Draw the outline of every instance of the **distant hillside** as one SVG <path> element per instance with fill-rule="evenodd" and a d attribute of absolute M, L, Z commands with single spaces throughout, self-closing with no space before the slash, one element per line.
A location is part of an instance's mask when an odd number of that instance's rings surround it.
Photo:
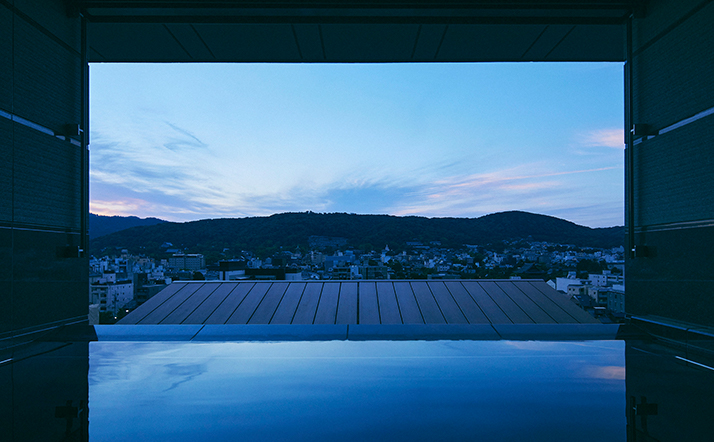
<path fill-rule="evenodd" d="M 161 223 L 167 222 L 157 218 L 140 218 L 133 216 L 124 217 L 120 216 L 106 216 L 93 214 L 89 214 L 89 234 L 90 240 L 119 231 L 133 227 L 142 226 L 149 226 Z"/>
<path fill-rule="evenodd" d="M 236 253 L 241 250 L 261 251 L 274 250 L 281 246 L 292 251 L 296 247 L 307 248 L 309 236 L 315 235 L 346 238 L 351 246 L 362 248 L 370 247 L 381 250 L 388 243 L 392 249 L 403 248 L 407 241 L 440 241 L 444 247 L 458 247 L 464 244 L 482 245 L 505 240 L 526 239 L 576 245 L 582 247 L 598 247 L 607 248 L 621 246 L 624 242 L 624 227 L 599 228 L 595 229 L 578 225 L 558 218 L 518 211 L 512 211 L 487 215 L 479 218 L 449 218 L 401 217 L 385 215 L 361 215 L 341 213 L 322 214 L 310 212 L 277 214 L 267 217 L 256 217 L 232 219 L 212 219 L 181 223 L 166 222 L 146 227 L 135 227 L 94 239 L 90 245 L 94 254 L 107 247 L 119 247 L 134 250 L 141 248 L 147 253 L 160 252 L 162 243 L 169 242 L 178 247 L 194 252 L 220 251 L 224 248 L 229 248 Z"/>

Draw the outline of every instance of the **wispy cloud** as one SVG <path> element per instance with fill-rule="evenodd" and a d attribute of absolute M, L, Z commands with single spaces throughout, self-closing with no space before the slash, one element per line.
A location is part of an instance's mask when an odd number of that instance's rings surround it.
<path fill-rule="evenodd" d="M 122 199 L 116 200 L 92 199 L 90 202 L 90 212 L 110 216 L 128 216 L 140 213 L 145 213 L 152 209 L 152 204 L 144 200 L 133 199 L 129 198 Z"/>
<path fill-rule="evenodd" d="M 181 128 L 167 121 L 165 123 L 179 135 L 174 137 L 163 145 L 173 151 L 184 148 L 189 148 L 193 150 L 197 148 L 201 148 L 207 145 L 189 131 Z"/>
<path fill-rule="evenodd" d="M 390 213 L 399 215 L 448 216 L 476 216 L 499 211 L 519 209 L 562 216 L 573 221 L 588 223 L 583 211 L 575 210 L 573 202 L 580 196 L 584 199 L 590 184 L 597 182 L 597 175 L 619 170 L 618 166 L 564 171 L 551 171 L 546 164 L 535 163 L 522 165 L 502 170 L 470 175 L 463 177 L 451 177 L 435 181 L 416 189 L 390 209 Z M 613 201 L 607 212 L 605 225 L 617 224 L 621 216 L 618 207 L 619 201 Z M 591 198 L 592 203 L 601 203 L 601 198 Z M 600 180 L 609 180 L 608 175 L 600 175 Z M 602 211 L 603 207 L 596 209 Z"/>
<path fill-rule="evenodd" d="M 624 137 L 624 131 L 621 129 L 601 129 L 588 132 L 582 135 L 582 144 L 586 146 L 597 147 L 607 147 L 621 149 L 625 148 Z"/>
<path fill-rule="evenodd" d="M 616 129 L 620 116 L 613 112 L 620 98 L 621 66 L 533 64 L 519 67 L 508 65 L 305 65 L 115 65 L 93 64 L 91 172 L 92 211 L 158 217 L 177 221 L 214 217 L 266 215 L 277 212 L 310 210 L 450 216 L 476 216 L 493 211 L 518 209 L 565 216 L 576 214 L 583 221 L 621 216 L 622 180 L 616 172 L 622 161 L 622 129 Z M 583 118 L 600 124 L 564 140 L 562 127 L 580 128 Z"/>
<path fill-rule="evenodd" d="M 261 150 L 260 146 L 237 147 L 231 150 L 215 149 L 195 134 L 167 121 L 158 119 L 149 125 L 158 129 L 150 131 L 140 124 L 129 130 L 106 127 L 93 132 L 91 177 L 93 185 L 92 210 L 97 213 L 112 215 L 162 216 L 167 219 L 180 221 L 199 218 L 267 215 L 278 212 L 304 210 L 370 212 L 391 206 L 394 201 L 386 202 L 386 195 L 399 199 L 405 186 L 416 185 L 415 181 L 425 181 L 428 175 L 437 176 L 457 166 L 457 162 L 444 160 L 428 166 L 418 164 L 418 170 L 405 173 L 410 167 L 385 161 L 323 165 L 315 161 L 287 161 L 280 156 L 256 164 L 255 154 Z M 148 113 L 144 120 L 157 119 Z"/>
<path fill-rule="evenodd" d="M 171 221 L 180 221 L 196 219 L 201 214 L 210 214 L 214 211 L 206 205 L 203 210 L 195 205 L 188 203 L 169 204 L 160 202 L 163 198 L 161 196 L 151 195 L 147 199 L 135 198 L 101 199 L 92 199 L 90 202 L 90 212 L 103 215 L 112 216 L 126 216 L 157 217 Z"/>
<path fill-rule="evenodd" d="M 98 187 L 103 190 L 103 195 L 91 198 L 91 210 L 105 214 L 125 214 L 161 216 L 173 215 L 180 220 L 212 211 L 210 207 L 224 200 L 226 192 L 221 183 L 221 177 L 215 175 L 211 152 L 207 150 L 209 146 L 189 131 L 169 122 L 156 121 L 149 125 L 155 129 L 151 132 L 141 125 L 131 126 L 135 130 L 123 131 L 119 128 L 108 127 L 93 132 L 90 176 L 93 188 Z M 111 196 L 107 194 L 106 189 L 112 189 Z M 147 114 L 146 119 L 152 118 Z"/>
<path fill-rule="evenodd" d="M 255 175 L 239 166 L 224 164 L 219 157 L 212 156 L 208 144 L 202 151 L 177 149 L 167 154 L 159 137 L 153 144 L 138 145 L 130 142 L 111 142 L 98 138 L 95 142 L 97 152 L 91 174 L 93 182 L 102 189 L 105 197 L 91 199 L 92 212 L 110 215 L 162 216 L 166 219 L 180 221 L 203 218 L 257 216 L 281 212 L 306 210 L 432 216 L 477 216 L 498 211 L 518 209 L 550 214 L 586 224 L 589 217 L 599 225 L 619 224 L 621 213 L 619 201 L 604 202 L 599 198 L 592 199 L 593 213 L 572 203 L 579 196 L 586 198 L 584 189 L 621 168 L 613 166 L 568 170 L 561 170 L 562 165 L 545 161 L 516 165 L 503 169 L 471 174 L 459 174 L 458 163 L 443 161 L 432 166 L 420 165 L 417 170 L 393 174 L 389 166 L 384 164 L 373 168 L 356 167 L 348 172 L 328 180 L 316 180 L 308 174 L 311 165 L 295 165 L 306 170 L 304 177 L 297 174 L 290 179 L 280 181 L 281 169 L 277 166 L 266 176 Z M 181 137 L 188 142 L 197 142 L 195 137 L 172 129 L 167 137 Z"/>
<path fill-rule="evenodd" d="M 604 171 L 617 169 L 617 167 L 607 167 L 568 171 L 551 171 L 536 173 L 529 173 L 525 171 L 532 171 L 543 167 L 542 164 L 537 163 L 533 164 L 527 164 L 503 170 L 488 173 L 476 174 L 470 175 L 463 179 L 459 178 L 450 178 L 445 180 L 437 181 L 436 185 L 442 185 L 454 191 L 461 191 L 461 189 L 476 189 L 493 186 L 508 187 L 516 188 L 520 187 L 525 189 L 530 188 L 542 187 L 544 183 L 519 184 L 508 184 L 515 181 L 523 181 L 550 177 Z"/>

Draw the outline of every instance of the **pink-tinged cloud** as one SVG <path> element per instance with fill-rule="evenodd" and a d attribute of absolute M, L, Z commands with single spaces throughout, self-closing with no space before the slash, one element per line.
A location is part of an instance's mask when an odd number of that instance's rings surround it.
<path fill-rule="evenodd" d="M 483 174 L 474 174 L 464 178 L 452 177 L 448 179 L 440 180 L 433 182 L 427 198 L 439 198 L 481 190 L 496 190 L 525 192 L 550 188 L 555 188 L 561 184 L 557 181 L 538 181 L 538 179 L 560 176 L 620 169 L 616 166 L 570 171 L 547 172 L 532 174 L 524 174 L 523 169 L 537 168 L 537 165 L 527 165 L 501 171 Z M 535 182 L 527 182 L 535 179 Z M 525 181 L 520 183 L 517 181 Z"/>
<path fill-rule="evenodd" d="M 164 214 L 171 214 L 175 216 L 182 214 L 192 214 L 189 210 L 167 205 L 157 204 L 150 201 L 137 198 L 122 198 L 113 200 L 102 200 L 92 199 L 90 202 L 90 212 L 95 214 L 109 216 L 138 216 L 142 217 L 153 216 L 157 213 Z"/>
<path fill-rule="evenodd" d="M 581 222 L 582 213 L 574 214 L 578 211 L 573 206 L 573 200 L 586 201 L 590 209 L 583 208 L 584 213 L 591 211 L 597 213 L 602 209 L 602 198 L 587 197 L 586 190 L 595 184 L 613 180 L 609 175 L 602 175 L 598 173 L 621 170 L 617 166 L 561 171 L 553 171 L 548 164 L 533 163 L 493 172 L 443 179 L 414 188 L 406 198 L 389 208 L 388 212 L 396 215 L 449 216 L 476 216 L 506 210 L 513 210 L 514 206 L 521 210 L 563 216 L 567 219 Z M 611 221 L 605 221 L 604 225 L 618 224 L 616 215 L 610 214 Z"/>
<path fill-rule="evenodd" d="M 592 131 L 584 135 L 584 144 L 588 146 L 601 146 L 621 149 L 625 147 L 624 138 L 624 133 L 623 129 L 602 129 L 598 130 Z"/>
<path fill-rule="evenodd" d="M 624 366 L 596 366 L 587 366 L 583 368 L 582 375 L 588 378 L 610 380 L 620 380 L 624 381 L 626 377 L 626 370 Z"/>
<path fill-rule="evenodd" d="M 90 212 L 95 214 L 107 216 L 127 216 L 144 211 L 149 206 L 148 202 L 140 200 L 132 199 L 115 200 L 111 201 L 105 200 L 98 200 L 94 199 L 90 201 Z"/>
<path fill-rule="evenodd" d="M 616 166 L 568 171 L 547 172 L 532 174 L 523 174 L 521 171 L 525 169 L 529 169 L 538 167 L 538 165 L 525 165 L 519 167 L 491 173 L 481 174 L 474 174 L 462 179 L 452 178 L 437 181 L 433 184 L 438 187 L 442 186 L 449 189 L 477 188 L 492 185 L 499 185 L 504 188 L 507 184 L 500 184 L 514 181 L 525 180 L 567 175 L 596 172 L 610 170 L 621 169 Z M 519 185 L 510 185 L 516 187 Z"/>

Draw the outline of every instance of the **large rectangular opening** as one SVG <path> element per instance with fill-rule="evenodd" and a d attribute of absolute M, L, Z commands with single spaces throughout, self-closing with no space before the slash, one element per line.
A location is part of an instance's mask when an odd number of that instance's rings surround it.
<path fill-rule="evenodd" d="M 129 278 L 143 254 L 165 273 L 139 268 L 150 280 L 200 278 L 228 280 L 234 278 L 319 279 L 535 278 L 552 282 L 553 287 L 567 292 L 567 285 L 558 288 L 557 278 L 601 276 L 597 285 L 622 288 L 623 252 L 622 228 L 623 220 L 623 200 L 622 63 L 211 64 L 96 64 L 91 65 L 91 213 L 102 215 L 150 217 L 173 222 L 294 214 L 270 226 L 193 223 L 191 233 L 143 232 L 93 241 L 92 269 L 96 274 L 114 268 L 119 278 Z M 417 227 L 395 227 L 376 220 L 364 228 L 364 216 L 329 222 L 310 215 L 315 213 L 438 218 L 457 218 L 456 224 L 424 232 Z M 485 227 L 486 235 L 473 234 L 462 220 L 514 210 L 561 219 L 509 214 Z M 607 305 L 594 294 L 580 293 L 591 309 Z M 110 264 L 105 256 L 117 256 L 124 265 Z M 625 311 L 621 301 L 613 310 Z"/>

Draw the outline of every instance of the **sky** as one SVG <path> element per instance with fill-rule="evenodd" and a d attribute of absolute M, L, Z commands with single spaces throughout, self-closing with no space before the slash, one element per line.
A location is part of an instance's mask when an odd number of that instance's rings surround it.
<path fill-rule="evenodd" d="M 555 216 L 594 228 L 624 224 L 623 64 L 619 63 L 279 64 L 90 64 L 90 211 L 95 214 L 152 217 L 173 221 L 270 215 L 285 212 L 337 212 L 444 217 L 477 217 L 494 212 L 521 210 Z"/>

